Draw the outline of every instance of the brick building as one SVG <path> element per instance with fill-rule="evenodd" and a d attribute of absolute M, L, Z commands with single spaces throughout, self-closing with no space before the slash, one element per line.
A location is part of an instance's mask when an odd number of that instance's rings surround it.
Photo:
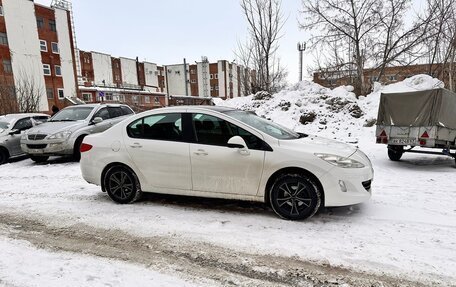
<path fill-rule="evenodd" d="M 366 83 L 370 83 L 371 85 L 375 82 L 379 82 L 383 84 L 389 84 L 397 82 L 418 74 L 427 74 L 440 79 L 444 82 L 446 87 L 449 87 L 450 78 L 448 72 L 448 66 L 443 70 L 443 64 L 436 64 L 432 65 L 426 64 L 419 64 L 417 65 L 386 67 L 382 77 L 378 79 L 378 70 L 372 69 L 366 69 L 364 72 L 364 79 Z M 339 71 L 325 71 L 315 72 L 313 75 L 313 81 L 323 86 L 333 88 L 342 85 L 353 85 L 356 75 L 356 71 L 352 70 L 343 70 Z M 456 77 L 456 72 L 453 76 L 453 82 Z M 452 66 L 456 67 L 456 63 Z"/>
<path fill-rule="evenodd" d="M 0 85 L 15 87 L 27 85 L 33 85 L 35 93 L 39 96 L 38 105 L 39 111 L 49 111 L 53 105 L 61 108 L 68 104 L 72 97 L 76 97 L 76 68 L 74 35 L 72 29 L 72 16 L 68 7 L 60 5 L 49 7 L 37 4 L 29 0 L 0 0 Z"/>

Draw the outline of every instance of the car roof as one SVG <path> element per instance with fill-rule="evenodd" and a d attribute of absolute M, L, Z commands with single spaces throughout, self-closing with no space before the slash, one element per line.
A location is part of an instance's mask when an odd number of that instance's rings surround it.
<path fill-rule="evenodd" d="M 88 107 L 92 107 L 90 108 L 105 106 L 109 107 L 113 107 L 128 106 L 124 104 L 106 103 L 96 103 L 94 104 L 84 104 L 71 106 L 65 107 L 67 108 L 71 108 Z"/>
<path fill-rule="evenodd" d="M 159 110 L 165 111 L 170 110 L 206 110 L 219 112 L 223 113 L 225 112 L 237 110 L 234 108 L 227 107 L 221 106 L 199 105 L 198 106 L 192 105 L 184 105 L 182 106 L 177 106 L 160 108 Z"/>
<path fill-rule="evenodd" d="M 16 119 L 24 117 L 37 116 L 44 116 L 51 117 L 47 114 L 41 113 L 17 113 L 13 114 L 9 114 L 1 116 L 0 115 L 0 119 Z"/>

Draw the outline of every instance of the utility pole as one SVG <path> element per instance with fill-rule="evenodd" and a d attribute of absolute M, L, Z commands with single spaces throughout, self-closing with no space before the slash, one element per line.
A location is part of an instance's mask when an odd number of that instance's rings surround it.
<path fill-rule="evenodd" d="M 185 95 L 188 96 L 188 85 L 187 80 L 188 82 L 187 75 L 187 67 L 186 60 L 185 58 L 183 59 L 184 63 L 184 71 L 185 87 Z"/>
<path fill-rule="evenodd" d="M 307 50 L 306 49 L 306 43 L 304 42 L 298 42 L 297 47 L 298 50 L 300 55 L 299 72 L 299 81 L 302 81 L 303 79 L 303 71 L 302 73 L 303 65 L 303 51 Z"/>

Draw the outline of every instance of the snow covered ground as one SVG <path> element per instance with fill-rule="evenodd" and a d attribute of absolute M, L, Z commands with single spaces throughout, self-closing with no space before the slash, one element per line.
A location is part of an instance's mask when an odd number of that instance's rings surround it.
<path fill-rule="evenodd" d="M 441 84 L 435 80 L 422 75 L 393 86 L 379 87 L 369 97 L 357 100 L 347 86 L 329 90 L 306 81 L 276 95 L 270 100 L 252 101 L 251 97 L 219 103 L 254 110 L 259 114 L 297 130 L 314 133 L 355 143 L 371 158 L 375 171 L 372 201 L 358 206 L 332 209 L 318 214 L 308 221 L 294 222 L 282 220 L 261 205 L 201 199 L 193 200 L 172 197 L 150 196 L 135 205 L 116 205 L 98 187 L 87 184 L 81 177 L 78 163 L 59 161 L 38 165 L 27 159 L 0 166 L 0 215 L 12 215 L 33 218 L 57 228 L 68 228 L 82 225 L 109 230 L 117 230 L 142 238 L 165 237 L 179 243 L 196 242 L 251 254 L 274 255 L 352 269 L 358 271 L 419 281 L 429 285 L 450 286 L 456 282 L 456 198 L 455 162 L 449 157 L 406 154 L 401 162 L 388 161 L 385 146 L 375 144 L 375 127 L 362 127 L 365 123 L 376 117 L 380 90 L 423 89 Z M 157 286 L 182 286 L 203 284 L 175 274 L 167 268 L 153 268 L 90 256 L 40 249 L 25 242 L 13 239 L 14 230 L 0 229 L 0 286 L 73 286 L 80 285 L 101 286 L 105 284 L 120 286 L 152 285 Z M 315 121 L 306 125 L 298 125 L 302 113 L 316 112 Z M 359 106 L 362 114 L 351 115 L 355 110 L 354 105 Z M 132 273 L 141 275 L 132 278 Z M 336 110 L 330 106 L 339 105 Z"/>

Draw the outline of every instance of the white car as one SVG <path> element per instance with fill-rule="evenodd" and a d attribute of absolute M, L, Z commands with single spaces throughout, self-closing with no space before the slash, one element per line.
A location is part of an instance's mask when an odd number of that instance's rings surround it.
<path fill-rule="evenodd" d="M 136 201 L 145 192 L 257 201 L 269 203 L 278 215 L 286 219 L 296 220 L 311 217 L 323 206 L 330 207 L 358 204 L 370 199 L 373 170 L 369 158 L 356 147 L 324 138 L 297 133 L 248 112 L 223 107 L 209 106 L 182 106 L 147 111 L 133 116 L 102 133 L 85 137 L 81 147 L 81 169 L 83 177 L 87 182 L 99 185 L 116 203 L 130 203 Z"/>

